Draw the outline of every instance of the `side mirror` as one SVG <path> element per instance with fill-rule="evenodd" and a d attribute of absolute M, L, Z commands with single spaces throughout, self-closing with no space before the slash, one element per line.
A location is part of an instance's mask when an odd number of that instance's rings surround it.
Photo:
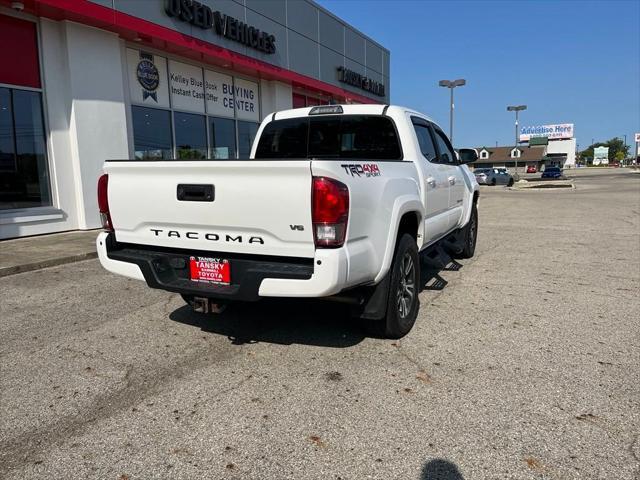
<path fill-rule="evenodd" d="M 476 161 L 480 158 L 476 149 L 462 148 L 458 150 L 459 163 L 466 164 L 471 163 Z"/>

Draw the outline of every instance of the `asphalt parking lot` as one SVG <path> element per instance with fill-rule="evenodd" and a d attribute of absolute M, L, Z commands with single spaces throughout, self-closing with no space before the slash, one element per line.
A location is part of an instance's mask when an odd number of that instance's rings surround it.
<path fill-rule="evenodd" d="M 366 338 L 340 305 L 279 300 L 231 308 L 217 318 L 190 312 L 179 296 L 148 289 L 144 284 L 108 274 L 93 260 L 0 278 L 0 479 L 84 478 L 89 479 L 450 479 L 635 479 L 640 473 L 640 176 L 620 169 L 576 173 L 576 190 L 513 191 L 500 187 L 481 187 L 479 242 L 475 258 L 438 273 L 420 296 L 422 306 L 416 328 L 400 342 Z"/>

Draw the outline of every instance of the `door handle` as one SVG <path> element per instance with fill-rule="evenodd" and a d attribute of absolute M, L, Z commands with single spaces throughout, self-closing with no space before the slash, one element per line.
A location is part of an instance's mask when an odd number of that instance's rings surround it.
<path fill-rule="evenodd" d="M 198 184 L 179 184 L 177 187 L 177 200 L 182 201 L 212 202 L 214 201 L 215 196 L 214 185 Z"/>
<path fill-rule="evenodd" d="M 427 184 L 434 188 L 436 187 L 436 182 L 435 178 L 431 177 L 428 177 L 426 181 Z"/>
<path fill-rule="evenodd" d="M 455 185 L 456 181 L 455 177 L 453 176 L 449 176 L 451 177 L 448 177 L 449 184 L 451 185 Z"/>

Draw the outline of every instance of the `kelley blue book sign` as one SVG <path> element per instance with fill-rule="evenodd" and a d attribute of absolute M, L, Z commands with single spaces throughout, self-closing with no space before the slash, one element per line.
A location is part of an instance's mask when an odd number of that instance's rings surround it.
<path fill-rule="evenodd" d="M 227 117 L 256 122 L 260 122 L 259 107 L 259 92 L 257 83 L 219 72 L 208 70 L 192 65 L 167 59 L 129 48 L 127 52 L 131 99 L 133 103 L 166 108 L 172 107 L 177 110 L 223 117 Z"/>

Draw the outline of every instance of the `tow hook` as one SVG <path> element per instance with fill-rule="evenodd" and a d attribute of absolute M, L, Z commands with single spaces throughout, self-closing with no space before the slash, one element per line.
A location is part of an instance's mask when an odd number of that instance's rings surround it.
<path fill-rule="evenodd" d="M 226 304 L 222 303 L 215 303 L 212 299 L 200 297 L 194 297 L 192 307 L 195 312 L 202 313 L 212 313 L 219 314 L 223 312 L 226 308 Z"/>

